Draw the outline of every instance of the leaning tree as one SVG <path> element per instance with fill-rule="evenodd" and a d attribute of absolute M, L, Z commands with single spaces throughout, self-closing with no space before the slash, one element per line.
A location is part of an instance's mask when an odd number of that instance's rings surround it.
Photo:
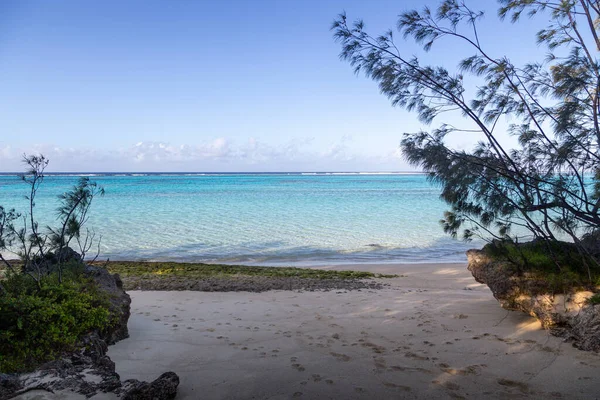
<path fill-rule="evenodd" d="M 527 237 L 549 243 L 566 238 L 574 242 L 580 252 L 589 255 L 590 249 L 583 242 L 598 234 L 600 198 L 600 67 L 597 56 L 599 50 L 600 1 L 584 0 L 500 0 L 499 18 L 517 22 L 524 16 L 546 15 L 550 22 L 536 34 L 538 42 L 548 47 L 548 57 L 517 66 L 506 56 L 498 56 L 480 40 L 479 24 L 484 12 L 472 10 L 464 1 L 445 0 L 434 10 L 427 8 L 405 12 L 398 17 L 397 30 L 403 37 L 411 39 L 426 51 L 432 51 L 441 39 L 458 41 L 470 48 L 470 54 L 459 62 L 454 72 L 441 65 L 424 65 L 418 57 L 408 56 L 392 30 L 376 37 L 366 32 L 362 21 L 351 23 L 343 13 L 333 23 L 334 36 L 342 45 L 341 58 L 377 82 L 382 93 L 391 99 L 392 104 L 415 112 L 424 124 L 436 122 L 449 112 L 459 112 L 462 118 L 469 121 L 469 130 L 443 122 L 431 130 L 405 134 L 400 145 L 404 155 L 411 164 L 419 165 L 442 189 L 442 197 L 450 206 L 442 221 L 445 232 L 468 239 L 475 235 L 515 242 Z M 469 150 L 460 150 L 450 144 L 449 136 L 455 133 L 477 135 L 478 143 Z M 519 144 L 508 147 L 501 139 L 500 128 L 517 137 Z M 509 117 L 512 123 L 503 129 L 499 119 Z"/>

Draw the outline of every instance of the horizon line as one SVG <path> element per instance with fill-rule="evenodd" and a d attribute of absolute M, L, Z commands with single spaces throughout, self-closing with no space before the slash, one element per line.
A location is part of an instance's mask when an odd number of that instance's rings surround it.
<path fill-rule="evenodd" d="M 423 171 L 49 171 L 44 173 L 44 175 L 67 175 L 100 174 L 106 175 L 111 174 L 427 174 Z M 23 171 L 1 171 L 0 175 L 21 175 L 26 173 Z"/>

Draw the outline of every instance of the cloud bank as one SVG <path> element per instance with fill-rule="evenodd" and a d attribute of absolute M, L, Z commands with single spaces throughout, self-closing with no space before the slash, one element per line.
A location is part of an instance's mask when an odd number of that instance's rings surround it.
<path fill-rule="evenodd" d="M 21 148 L 9 145 L 0 146 L 0 172 L 17 172 L 23 170 L 22 159 L 23 154 L 43 154 L 50 159 L 49 170 L 59 172 L 123 172 L 127 171 L 162 172 L 192 172 L 211 171 L 215 172 L 322 171 L 404 171 L 415 170 L 403 161 L 399 149 L 393 148 L 379 155 L 361 155 L 351 149 L 352 137 L 344 136 L 339 140 L 321 149 L 314 145 L 314 138 L 296 138 L 279 145 L 268 144 L 252 137 L 244 142 L 238 143 L 223 137 L 216 138 L 197 144 L 173 144 L 166 142 L 151 142 L 141 141 L 130 146 L 110 150 L 102 149 L 66 147 L 48 144 L 35 144 L 28 148 Z"/>

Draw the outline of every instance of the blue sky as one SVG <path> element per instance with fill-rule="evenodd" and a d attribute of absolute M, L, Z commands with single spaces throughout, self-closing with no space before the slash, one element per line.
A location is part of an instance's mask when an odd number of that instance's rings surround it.
<path fill-rule="evenodd" d="M 348 64 L 338 59 L 339 44 L 335 43 L 329 28 L 335 16 L 345 9 L 350 19 L 363 18 L 369 30 L 376 34 L 395 26 L 397 15 L 402 11 L 438 1 L 291 0 L 267 1 L 136 0 L 91 2 L 75 0 L 5 0 L 0 3 L 0 171 L 21 171 L 20 154 L 40 151 L 51 159 L 51 171 L 401 171 L 414 169 L 403 160 L 397 148 L 403 132 L 417 131 L 422 128 L 415 115 L 391 107 L 387 99 L 379 94 L 376 84 L 362 76 L 356 76 Z M 498 55 L 508 53 L 514 61 L 524 61 L 533 53 L 544 54 L 534 43 L 535 22 L 516 25 L 497 21 L 495 1 L 471 1 L 472 6 L 486 8 L 485 29 L 482 39 Z M 432 64 L 457 65 L 459 49 L 450 43 L 436 47 L 424 57 Z M 420 55 L 419 48 L 401 39 L 402 51 Z M 468 146 L 474 141 L 469 137 L 455 137 L 456 146 Z"/>

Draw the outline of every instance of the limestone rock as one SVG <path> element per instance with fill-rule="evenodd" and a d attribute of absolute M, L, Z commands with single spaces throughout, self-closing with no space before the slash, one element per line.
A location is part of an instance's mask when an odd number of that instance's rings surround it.
<path fill-rule="evenodd" d="M 115 371 L 115 364 L 107 355 L 108 345 L 129 337 L 127 325 L 130 314 L 130 296 L 124 291 L 122 281 L 117 274 L 112 275 L 103 268 L 85 265 L 84 274 L 94 280 L 99 290 L 105 292 L 110 303 L 109 308 L 112 319 L 116 323 L 99 332 L 94 332 L 82 338 L 76 351 L 65 354 L 59 359 L 43 364 L 33 372 L 18 374 L 0 374 L 0 400 L 11 399 L 25 393 L 52 393 L 52 397 L 61 398 L 62 394 L 76 393 L 89 397 L 105 393 L 131 400 L 170 400 L 176 396 L 179 379 L 175 372 L 166 372 L 153 382 L 143 382 L 135 380 L 121 381 L 119 376 Z M 80 256 L 69 248 L 64 255 L 81 262 Z M 52 267 L 51 261 L 47 266 Z"/>
<path fill-rule="evenodd" d="M 179 384 L 179 377 L 173 372 L 167 372 L 162 374 L 159 378 L 150 383 L 146 382 L 140 382 L 136 380 L 128 380 L 124 382 L 123 387 L 125 391 L 121 398 L 124 400 L 143 400 L 174 399 L 177 393 L 177 388 Z"/>
<path fill-rule="evenodd" d="M 600 306 L 589 305 L 587 301 L 594 293 L 590 291 L 579 291 L 571 293 L 552 293 L 547 283 L 534 275 L 518 271 L 515 265 L 507 261 L 496 261 L 487 256 L 483 250 L 467 250 L 468 269 L 479 283 L 486 284 L 504 309 L 521 311 L 539 319 L 544 329 L 551 329 L 551 333 L 562 336 L 573 342 L 574 346 L 586 350 L 600 351 Z"/>
<path fill-rule="evenodd" d="M 84 272 L 85 275 L 93 279 L 101 290 L 107 293 L 110 304 L 109 308 L 111 319 L 117 320 L 116 324 L 101 332 L 101 337 L 110 345 L 129 337 L 127 324 L 130 314 L 131 297 L 123 290 L 123 284 L 118 274 L 111 274 L 104 268 L 86 265 Z"/>
<path fill-rule="evenodd" d="M 583 308 L 576 317 L 571 320 L 571 329 L 566 333 L 566 337 L 574 343 L 574 345 L 582 350 L 593 351 L 600 352 L 600 305 L 590 305 Z"/>
<path fill-rule="evenodd" d="M 60 359 L 44 364 L 33 372 L 13 375 L 0 375 L 0 400 L 9 399 L 24 393 L 34 390 L 42 392 L 52 393 L 59 399 L 61 394 L 76 393 L 89 397 L 105 393 L 110 393 L 123 398 L 133 400 L 169 400 L 175 397 L 179 380 L 178 376 L 172 372 L 165 373 L 151 383 L 134 380 L 129 380 L 122 383 L 119 376 L 115 371 L 115 365 L 106 354 L 107 344 L 96 334 L 92 334 L 84 339 L 78 351 L 69 354 Z"/>

